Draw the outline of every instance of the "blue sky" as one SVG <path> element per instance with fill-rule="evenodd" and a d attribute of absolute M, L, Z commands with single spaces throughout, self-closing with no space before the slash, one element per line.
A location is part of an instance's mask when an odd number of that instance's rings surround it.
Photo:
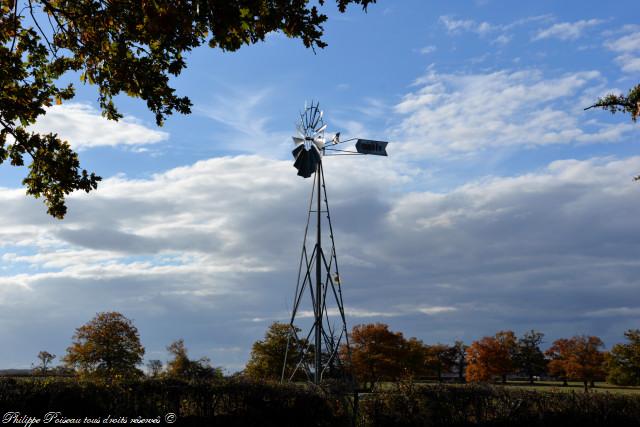
<path fill-rule="evenodd" d="M 122 97 L 116 100 L 126 119 L 114 124 L 98 117 L 95 87 L 79 85 L 76 99 L 51 109 L 35 128 L 57 131 L 80 151 L 83 165 L 106 178 L 97 192 L 69 197 L 69 214 L 63 222 L 46 217 L 44 205 L 24 196 L 19 184 L 24 171 L 4 165 L 0 181 L 0 317 L 0 367 L 28 367 L 43 348 L 62 356 L 74 330 L 99 311 L 116 310 L 135 320 L 149 357 L 167 360 L 166 345 L 183 337 L 192 357 L 207 356 L 230 372 L 243 367 L 253 342 L 261 337 L 271 321 L 286 321 L 293 291 L 310 181 L 296 176 L 290 155 L 297 114 L 307 100 L 320 100 L 330 133 L 390 140 L 388 158 L 332 158 L 325 162 L 349 325 L 379 321 L 428 343 L 474 340 L 502 329 L 544 331 L 547 341 L 584 333 L 600 335 L 609 347 L 640 321 L 638 220 L 640 185 L 631 179 L 640 172 L 639 129 L 627 116 L 583 109 L 604 93 L 625 91 L 637 83 L 640 72 L 640 14 L 634 2 L 390 1 L 381 1 L 365 14 L 355 8 L 342 16 L 333 5 L 325 5 L 327 48 L 314 52 L 280 34 L 270 35 L 265 42 L 230 54 L 203 48 L 190 54 L 187 70 L 172 83 L 193 101 L 193 115 L 171 117 L 158 129 L 141 101 Z"/>

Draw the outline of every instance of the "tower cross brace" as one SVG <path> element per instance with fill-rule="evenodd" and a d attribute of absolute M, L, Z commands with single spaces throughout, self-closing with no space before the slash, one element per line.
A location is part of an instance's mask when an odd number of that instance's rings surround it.
<path fill-rule="evenodd" d="M 346 358 L 350 359 L 350 351 L 333 230 L 328 203 L 323 167 L 321 160 L 317 166 L 308 209 L 307 220 L 298 271 L 298 277 L 289 325 L 290 329 L 282 372 L 282 381 L 294 381 L 302 371 L 308 380 L 319 385 L 326 376 L 344 376 L 344 363 L 340 356 L 341 343 L 346 345 Z M 307 289 L 311 300 L 313 322 L 307 333 L 300 334 L 295 324 L 296 319 L 301 317 L 301 304 Z M 325 212 L 331 250 L 327 258 L 322 245 L 323 223 L 323 214 Z M 315 213 L 316 237 L 312 252 L 308 253 L 309 228 L 313 212 Z M 287 369 L 291 353 L 295 358 L 293 368 Z"/>

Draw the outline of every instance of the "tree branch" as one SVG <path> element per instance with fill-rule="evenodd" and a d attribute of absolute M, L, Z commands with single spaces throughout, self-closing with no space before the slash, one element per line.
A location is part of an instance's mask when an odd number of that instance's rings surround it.
<path fill-rule="evenodd" d="M 47 36 L 39 24 L 39 23 L 33 12 L 33 7 L 32 0 L 28 0 L 29 13 L 40 33 L 46 42 L 48 46 L 50 51 L 54 58 L 57 58 L 57 49 L 53 46 L 52 45 Z"/>

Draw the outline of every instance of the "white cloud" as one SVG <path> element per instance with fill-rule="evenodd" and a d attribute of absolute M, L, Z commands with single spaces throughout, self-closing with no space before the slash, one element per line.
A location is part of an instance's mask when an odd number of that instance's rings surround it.
<path fill-rule="evenodd" d="M 622 55 L 616 58 L 617 62 L 621 65 L 622 70 L 628 73 L 640 72 L 640 56 L 626 55 Z"/>
<path fill-rule="evenodd" d="M 371 319 L 380 318 L 389 318 L 405 316 L 409 316 L 418 313 L 425 314 L 429 316 L 434 316 L 446 313 L 456 312 L 457 308 L 450 306 L 405 307 L 400 306 L 393 310 L 372 310 L 350 307 L 345 309 L 346 316 L 354 318 L 367 318 Z M 314 318 L 314 312 L 310 310 L 306 310 L 299 313 L 297 317 L 304 318 Z M 337 316 L 339 312 L 334 307 L 327 310 L 329 316 Z"/>
<path fill-rule="evenodd" d="M 640 31 L 636 31 L 614 40 L 610 40 L 604 44 L 610 50 L 621 54 L 615 58 L 620 65 L 623 71 L 629 73 L 640 72 Z"/>
<path fill-rule="evenodd" d="M 511 37 L 507 35 L 503 34 L 501 34 L 492 41 L 493 45 L 494 44 L 502 45 L 503 46 L 507 44 L 511 41 Z"/>
<path fill-rule="evenodd" d="M 612 41 L 607 42 L 606 46 L 610 49 L 617 52 L 636 52 L 640 50 L 640 30 L 624 36 Z"/>
<path fill-rule="evenodd" d="M 564 22 L 555 24 L 545 29 L 539 30 L 532 40 L 538 40 L 550 38 L 557 38 L 563 40 L 574 40 L 580 38 L 587 29 L 599 25 L 605 21 L 596 19 L 592 19 L 588 20 L 582 20 L 574 22 Z"/>
<path fill-rule="evenodd" d="M 89 105 L 78 103 L 68 103 L 47 108 L 46 112 L 31 129 L 43 133 L 53 132 L 58 134 L 61 139 L 66 140 L 76 149 L 82 149 L 101 146 L 116 146 L 121 145 L 134 146 L 158 143 L 169 138 L 168 133 L 147 127 L 134 117 L 126 116 L 117 122 L 103 118 L 98 111 Z"/>
<path fill-rule="evenodd" d="M 426 46 L 420 49 L 419 48 L 419 53 L 426 55 L 436 51 L 437 50 L 436 46 L 430 45 L 428 46 Z"/>
<path fill-rule="evenodd" d="M 552 78 L 546 78 L 538 70 L 502 71 L 484 74 L 440 74 L 431 69 L 427 74 L 416 82 L 417 89 L 406 95 L 395 107 L 395 112 L 405 117 L 394 130 L 395 140 L 405 142 L 396 146 L 396 151 L 415 158 L 456 153 L 478 152 L 490 148 L 516 146 L 531 147 L 544 145 L 595 142 L 611 142 L 620 140 L 632 127 L 627 124 L 610 125 L 591 121 L 587 123 L 580 119 L 584 114 L 583 105 L 575 102 L 586 91 L 590 92 L 592 87 L 600 85 L 601 77 L 597 71 L 576 72 Z"/>
<path fill-rule="evenodd" d="M 429 315 L 434 315 L 451 312 L 458 310 L 454 307 L 446 306 L 434 306 L 432 307 L 423 307 L 418 309 L 418 311 L 424 314 Z"/>
<path fill-rule="evenodd" d="M 484 35 L 498 28 L 487 22 L 479 22 L 467 19 L 455 19 L 450 16 L 440 16 L 439 21 L 444 25 L 448 32 L 453 33 L 458 33 L 466 31 L 476 33 L 480 35 Z"/>
<path fill-rule="evenodd" d="M 612 308 L 607 308 L 591 311 L 585 314 L 586 316 L 601 317 L 640 317 L 640 307 L 616 307 Z"/>
<path fill-rule="evenodd" d="M 506 45 L 511 41 L 512 35 L 508 33 L 515 28 L 538 22 L 546 22 L 553 19 L 552 15 L 544 15 L 532 16 L 519 19 L 507 24 L 494 24 L 484 21 L 480 22 L 470 19 L 456 19 L 451 16 L 445 15 L 439 17 L 439 21 L 446 29 L 449 34 L 460 34 L 464 32 L 469 32 L 474 33 L 480 36 L 486 36 L 492 33 L 500 33 L 492 42 L 493 44 Z"/>
<path fill-rule="evenodd" d="M 345 315 L 349 317 L 356 318 L 371 318 L 369 319 L 381 318 L 396 317 L 402 315 L 402 313 L 395 311 L 375 311 L 363 309 L 353 308 L 345 309 Z M 305 310 L 300 312 L 297 316 L 297 318 L 305 319 L 314 317 L 314 312 L 310 310 Z M 331 308 L 327 310 L 328 316 L 337 316 L 340 312 L 335 308 Z"/>

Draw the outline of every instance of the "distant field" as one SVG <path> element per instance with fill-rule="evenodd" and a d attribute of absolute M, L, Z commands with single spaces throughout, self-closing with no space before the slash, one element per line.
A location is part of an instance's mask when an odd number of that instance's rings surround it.
<path fill-rule="evenodd" d="M 543 391 L 555 391 L 560 392 L 583 391 L 584 388 L 583 383 L 577 382 L 569 382 L 567 386 L 563 386 L 562 381 L 540 381 L 532 385 L 524 381 L 508 381 L 506 386 L 511 387 L 516 387 L 530 390 Z M 627 387 L 619 386 L 607 383 L 601 383 L 595 382 L 596 388 L 589 388 L 589 392 L 603 392 L 627 394 L 636 394 L 640 395 L 640 387 Z"/>
<path fill-rule="evenodd" d="M 568 382 L 568 386 L 563 386 L 562 381 L 537 381 L 532 385 L 527 381 L 508 381 L 505 386 L 501 383 L 495 383 L 491 385 L 528 390 L 552 392 L 583 392 L 584 387 L 582 382 Z M 604 393 L 614 393 L 621 394 L 640 395 L 640 387 L 627 387 L 606 383 L 601 383 L 595 382 L 596 388 L 589 388 L 589 392 Z M 388 389 L 394 385 L 391 383 L 384 385 L 383 389 Z M 428 381 L 426 382 L 420 382 L 420 384 L 437 384 L 437 382 Z M 450 384 L 453 386 L 461 386 L 458 384 Z"/>

